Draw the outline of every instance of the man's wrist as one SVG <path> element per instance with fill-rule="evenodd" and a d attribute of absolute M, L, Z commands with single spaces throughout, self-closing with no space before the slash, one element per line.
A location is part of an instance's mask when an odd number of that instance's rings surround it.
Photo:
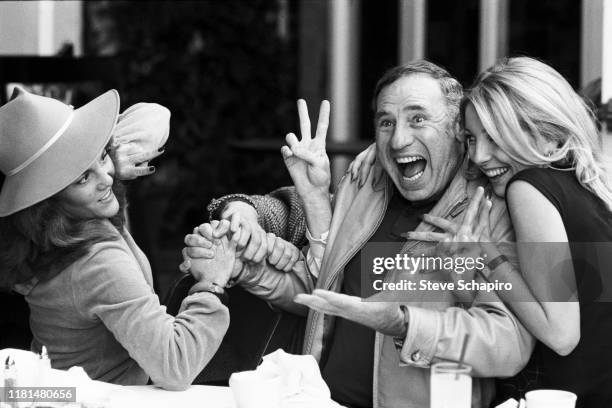
<path fill-rule="evenodd" d="M 332 213 L 331 204 L 329 200 L 329 193 L 326 198 L 315 198 L 303 202 L 304 206 L 304 212 L 306 216 L 307 226 L 313 237 L 320 237 L 324 232 L 328 231 L 331 223 Z"/>
<path fill-rule="evenodd" d="M 400 305 L 398 309 L 398 329 L 397 333 L 393 338 L 396 348 L 400 349 L 403 347 L 405 339 L 407 335 L 409 322 L 409 317 L 407 307 L 404 305 Z"/>
<path fill-rule="evenodd" d="M 309 194 L 303 198 L 304 208 L 311 208 L 316 209 L 330 207 L 330 200 L 331 196 L 329 192 L 325 191 L 326 192 L 316 192 Z"/>
<path fill-rule="evenodd" d="M 210 215 L 210 219 L 221 219 L 221 215 L 227 208 L 232 202 L 242 202 L 250 206 L 254 209 L 256 214 L 255 204 L 251 198 L 247 195 L 243 194 L 232 194 L 223 197 L 219 199 L 213 199 L 207 207 L 207 211 L 208 211 Z"/>

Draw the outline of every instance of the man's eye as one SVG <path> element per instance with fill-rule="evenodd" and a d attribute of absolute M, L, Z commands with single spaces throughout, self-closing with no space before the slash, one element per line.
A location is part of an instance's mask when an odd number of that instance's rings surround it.
<path fill-rule="evenodd" d="M 424 122 L 425 120 L 424 116 L 420 115 L 416 115 L 412 118 L 412 122 L 418 124 Z"/>
<path fill-rule="evenodd" d="M 469 145 L 476 143 L 474 142 L 476 141 L 474 136 L 466 133 L 465 136 L 466 143 Z"/>
<path fill-rule="evenodd" d="M 379 127 L 384 128 L 393 126 L 393 122 L 390 120 L 384 119 L 379 122 Z"/>
<path fill-rule="evenodd" d="M 107 159 L 108 155 L 108 150 L 106 149 L 104 149 L 101 154 L 100 159 L 100 161 L 104 162 Z"/>

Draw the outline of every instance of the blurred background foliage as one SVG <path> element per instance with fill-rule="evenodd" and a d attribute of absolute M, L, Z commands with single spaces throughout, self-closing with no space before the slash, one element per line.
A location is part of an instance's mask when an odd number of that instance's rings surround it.
<path fill-rule="evenodd" d="M 278 138 L 280 147 L 287 132 L 295 128 L 297 73 L 296 60 L 295 5 L 284 1 L 256 0 L 226 0 L 222 1 L 103 1 L 86 3 L 86 52 L 90 55 L 115 55 L 119 62 L 121 75 L 116 81 L 122 100 L 122 109 L 141 101 L 156 102 L 167 106 L 172 112 L 170 137 L 164 155 L 154 162 L 157 169 L 153 176 L 132 182 L 130 188 L 132 228 L 136 237 L 150 256 L 157 257 L 156 251 L 165 248 L 172 250 L 175 258 L 185 233 L 205 220 L 205 206 L 211 199 L 232 192 L 263 193 L 290 182 L 279 152 L 257 153 L 233 149 L 227 142 L 263 138 Z"/>

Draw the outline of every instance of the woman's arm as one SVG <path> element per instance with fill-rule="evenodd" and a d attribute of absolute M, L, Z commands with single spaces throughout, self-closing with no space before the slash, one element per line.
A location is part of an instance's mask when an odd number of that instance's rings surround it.
<path fill-rule="evenodd" d="M 82 266 L 75 269 L 72 279 L 75 290 L 75 306 L 88 319 L 102 322 L 156 385 L 167 389 L 178 390 L 187 388 L 216 352 L 229 326 L 229 312 L 216 296 L 207 292 L 197 292 L 187 296 L 183 301 L 178 315 L 174 317 L 166 313 L 165 307 L 160 305 L 159 299 L 145 279 L 142 271 L 134 258 L 117 242 L 105 242 L 94 246 L 90 256 L 82 261 Z"/>
<path fill-rule="evenodd" d="M 553 289 L 561 285 L 569 285 L 564 289 L 576 295 L 576 285 L 571 262 L 564 262 L 564 273 L 559 272 L 559 260 L 571 260 L 568 239 L 562 219 L 556 207 L 531 184 L 519 180 L 511 184 L 507 191 L 507 201 L 517 240 L 520 269 L 522 275 L 507 262 L 500 265 L 492 272 L 490 279 L 498 279 L 513 284 L 513 291 L 498 291 L 500 296 L 511 308 L 530 332 L 537 338 L 560 355 L 567 355 L 574 349 L 580 338 L 580 322 L 579 305 L 575 297 L 566 301 L 549 301 L 559 296 L 559 291 Z M 488 253 L 488 259 L 495 257 L 496 253 Z M 534 248 L 540 252 L 535 253 Z"/>
<path fill-rule="evenodd" d="M 497 294 L 515 313 L 531 334 L 561 355 L 566 355 L 573 350 L 580 338 L 579 306 L 576 301 L 576 286 L 567 237 L 559 212 L 544 196 L 528 183 L 517 181 L 508 188 L 507 200 L 517 239 L 519 272 L 511 262 L 503 262 L 497 266 L 491 265 L 491 261 L 502 255 L 498 242 L 491 239 L 489 221 L 491 202 L 487 200 L 482 201 L 484 190 L 480 187 L 470 201 L 461 224 L 438 217 L 426 216 L 425 221 L 443 230 L 445 232 L 410 232 L 409 238 L 440 242 L 444 251 L 458 252 L 463 257 L 465 251 L 475 251 L 475 243 L 480 243 L 477 256 L 484 256 L 493 270 L 484 269 L 488 281 L 512 284 L 512 290 L 498 290 Z M 458 278 L 453 271 L 450 276 Z"/>

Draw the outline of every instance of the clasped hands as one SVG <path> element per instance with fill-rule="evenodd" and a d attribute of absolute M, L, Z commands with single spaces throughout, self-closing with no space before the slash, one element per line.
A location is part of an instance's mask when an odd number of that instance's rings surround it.
<path fill-rule="evenodd" d="M 197 280 L 204 279 L 222 287 L 226 286 L 230 280 L 236 281 L 245 263 L 260 263 L 266 261 L 279 271 L 290 272 L 301 254 L 295 246 L 271 233 L 266 233 L 258 224 L 255 210 L 248 204 L 237 201 L 230 203 L 222 213 L 222 220 L 202 224 L 194 229 L 191 234 L 185 236 L 186 247 L 182 250 L 183 262 L 179 268 L 184 272 L 190 271 Z"/>

